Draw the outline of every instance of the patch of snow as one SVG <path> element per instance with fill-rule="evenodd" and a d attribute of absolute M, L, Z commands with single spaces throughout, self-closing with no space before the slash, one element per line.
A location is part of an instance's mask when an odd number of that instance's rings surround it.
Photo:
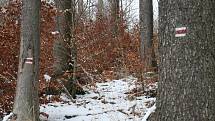
<path fill-rule="evenodd" d="M 155 104 L 150 108 L 148 108 L 146 113 L 143 118 L 142 121 L 147 121 L 148 117 L 149 119 L 150 114 L 154 112 L 156 108 Z"/>
<path fill-rule="evenodd" d="M 135 82 L 137 79 L 130 77 L 123 79 L 119 80 L 115 80 L 103 83 L 97 83 L 94 90 L 88 90 L 89 94 L 82 95 L 78 95 L 75 103 L 69 102 L 65 95 L 60 96 L 65 102 L 50 103 L 46 105 L 41 105 L 40 111 L 45 113 L 49 115 L 48 120 L 49 121 L 105 121 L 141 121 L 139 120 L 145 121 L 149 116 L 156 108 L 154 103 L 156 99 L 154 98 L 147 98 L 144 96 L 137 97 L 130 99 L 127 93 L 131 91 L 131 90 L 135 88 Z"/>
<path fill-rule="evenodd" d="M 9 119 L 13 114 L 14 113 L 10 113 L 10 114 L 5 116 L 2 121 L 8 121 Z"/>
<path fill-rule="evenodd" d="M 44 74 L 44 78 L 48 83 L 51 79 L 51 78 L 48 74 Z"/>
<path fill-rule="evenodd" d="M 52 35 L 56 35 L 59 34 L 59 31 L 55 31 L 51 32 Z"/>

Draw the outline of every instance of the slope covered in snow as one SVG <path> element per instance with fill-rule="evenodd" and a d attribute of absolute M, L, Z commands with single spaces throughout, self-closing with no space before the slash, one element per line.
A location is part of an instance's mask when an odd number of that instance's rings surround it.
<path fill-rule="evenodd" d="M 91 90 L 88 90 L 89 94 L 78 96 L 76 102 L 77 103 L 68 102 L 64 102 L 50 103 L 46 105 L 41 105 L 41 111 L 49 115 L 48 121 L 146 121 L 148 117 L 155 109 L 155 98 L 147 98 L 144 96 L 137 97 L 126 94 L 135 88 L 135 83 L 136 79 L 131 77 L 129 78 L 119 80 L 115 80 L 103 83 L 97 83 L 95 88 Z M 63 96 L 61 97 L 66 101 L 69 101 Z"/>

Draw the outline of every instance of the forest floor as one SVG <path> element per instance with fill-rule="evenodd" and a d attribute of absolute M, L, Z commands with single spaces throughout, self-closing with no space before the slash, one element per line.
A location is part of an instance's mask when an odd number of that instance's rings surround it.
<path fill-rule="evenodd" d="M 51 103 L 44 105 L 40 106 L 40 111 L 48 115 L 48 121 L 145 121 L 148 117 L 155 109 L 155 102 L 156 98 L 148 97 L 142 95 L 136 96 L 133 91 L 136 87 L 136 83 L 137 79 L 132 77 L 124 78 L 124 79 L 108 81 L 103 83 L 96 83 L 96 86 L 90 89 L 85 87 L 88 93 L 84 95 L 78 95 L 75 103 L 70 102 L 66 97 L 62 95 L 61 98 L 65 101 L 61 102 Z"/>
<path fill-rule="evenodd" d="M 156 108 L 155 104 L 156 98 L 148 96 L 144 96 L 143 92 L 139 91 L 142 87 L 137 83 L 137 79 L 133 77 L 129 77 L 124 79 L 114 80 L 109 80 L 105 82 L 101 83 L 97 83 L 93 86 L 85 86 L 84 89 L 88 92 L 84 95 L 78 95 L 75 102 L 69 100 L 66 95 L 62 94 L 60 97 L 62 101 L 58 102 L 54 102 L 46 104 L 42 104 L 40 107 L 40 117 L 41 121 L 146 121 L 150 114 L 154 112 Z M 157 83 L 151 83 L 146 90 L 150 91 L 156 90 L 157 86 Z M 4 117 L 3 121 L 7 121 L 11 114 Z M 48 95 L 49 99 L 52 96 Z"/>

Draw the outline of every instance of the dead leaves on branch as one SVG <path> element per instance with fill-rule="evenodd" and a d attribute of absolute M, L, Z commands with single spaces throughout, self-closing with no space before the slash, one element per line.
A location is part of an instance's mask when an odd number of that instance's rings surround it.
<path fill-rule="evenodd" d="M 75 37 L 77 41 L 78 55 L 78 64 L 82 66 L 78 68 L 77 76 L 80 77 L 78 81 L 84 83 L 101 80 L 112 79 L 117 78 L 116 74 L 121 68 L 125 69 L 128 74 L 137 74 L 141 69 L 141 65 L 139 53 L 140 42 L 139 41 L 139 30 L 137 25 L 133 27 L 133 29 L 131 32 L 125 31 L 125 25 L 127 24 L 125 20 L 122 21 L 122 24 L 119 24 L 120 32 L 117 37 L 113 37 L 112 28 L 113 23 L 107 18 L 97 21 L 82 21 L 76 28 L 75 33 Z M 20 16 L 21 4 L 19 0 L 13 1 L 7 6 L 3 8 L 0 8 L 0 53 L 0 74 L 7 78 L 9 80 L 13 80 L 6 83 L 4 78 L 0 78 L 0 96 L 4 98 L 0 98 L 0 106 L 4 106 L 0 108 L 0 116 L 4 112 L 11 110 L 12 106 L 13 99 L 15 92 L 15 79 L 17 74 L 18 66 L 19 47 L 20 39 Z M 44 81 L 43 76 L 47 71 L 51 76 L 52 72 L 52 65 L 54 61 L 53 54 L 53 43 L 56 35 L 52 33 L 55 32 L 55 17 L 57 13 L 56 8 L 49 4 L 42 2 L 41 15 L 41 45 L 40 68 L 40 85 L 41 99 L 43 103 L 47 102 L 46 98 L 43 94 L 47 87 L 45 80 Z M 49 86 L 56 90 L 61 87 L 55 82 L 51 82 Z M 58 100 L 59 102 L 59 97 L 55 96 L 50 100 Z M 2 91 L 5 93 L 1 93 Z"/>

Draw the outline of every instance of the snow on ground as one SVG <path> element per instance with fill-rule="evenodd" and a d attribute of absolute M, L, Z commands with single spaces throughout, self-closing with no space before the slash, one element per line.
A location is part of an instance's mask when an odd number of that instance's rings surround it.
<path fill-rule="evenodd" d="M 135 83 L 136 79 L 131 77 L 129 78 L 119 80 L 115 80 L 103 83 L 97 83 L 95 90 L 88 90 L 90 94 L 81 95 L 77 97 L 76 103 L 69 102 L 67 103 L 50 103 L 46 105 L 42 105 L 39 110 L 48 114 L 49 116 L 48 121 L 145 121 L 148 117 L 156 108 L 154 103 L 156 98 L 147 98 L 144 96 L 133 98 L 124 93 L 131 91 L 135 87 Z"/>

